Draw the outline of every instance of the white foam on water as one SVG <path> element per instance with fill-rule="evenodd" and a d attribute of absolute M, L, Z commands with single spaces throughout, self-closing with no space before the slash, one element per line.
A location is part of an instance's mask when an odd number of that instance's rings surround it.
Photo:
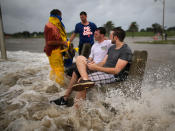
<path fill-rule="evenodd" d="M 72 107 L 62 107 L 49 103 L 49 100 L 57 98 L 64 94 L 65 88 L 61 87 L 49 79 L 49 63 L 45 53 L 33 53 L 21 51 L 15 52 L 8 52 L 9 61 L 1 62 L 0 65 L 0 95 L 0 130 L 8 130 L 21 131 L 26 129 L 39 131 L 46 130 L 106 130 L 108 131 L 113 130 L 138 131 L 136 130 L 149 131 L 174 131 L 175 127 L 175 82 L 174 80 L 175 76 L 174 67 L 167 65 L 159 65 L 159 67 L 154 67 L 146 72 L 145 75 L 141 90 L 141 96 L 139 99 L 135 99 L 125 96 L 121 89 L 110 88 L 106 93 L 91 90 L 87 96 L 87 100 L 82 102 L 81 108 L 77 110 Z M 47 89 L 51 86 L 59 91 L 47 93 Z M 135 85 L 127 85 L 131 88 L 137 84 L 136 82 Z"/>

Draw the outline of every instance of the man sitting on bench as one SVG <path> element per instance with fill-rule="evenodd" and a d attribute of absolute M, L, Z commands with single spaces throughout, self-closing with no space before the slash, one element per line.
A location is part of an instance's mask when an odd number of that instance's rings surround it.
<path fill-rule="evenodd" d="M 94 35 L 96 41 L 93 45 L 91 49 L 91 51 L 90 55 L 88 59 L 84 58 L 86 59 L 86 62 L 93 62 L 99 65 L 101 65 L 101 61 L 103 60 L 107 53 L 109 48 L 113 45 L 111 42 L 111 40 L 105 40 L 105 37 L 106 31 L 104 27 L 98 27 L 95 32 Z M 76 66 L 76 63 L 75 66 L 72 67 L 70 73 L 69 71 L 69 75 L 71 74 L 72 77 L 67 89 L 64 96 L 63 96 L 58 99 L 50 101 L 53 102 L 58 105 L 67 105 L 67 99 L 70 95 L 72 91 L 72 87 L 77 81 L 79 77 L 80 79 L 80 76 L 78 72 L 78 70 Z M 72 72 L 73 70 L 73 74 Z"/>

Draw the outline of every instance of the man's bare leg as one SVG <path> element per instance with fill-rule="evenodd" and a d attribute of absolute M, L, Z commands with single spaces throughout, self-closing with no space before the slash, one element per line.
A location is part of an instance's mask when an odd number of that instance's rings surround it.
<path fill-rule="evenodd" d="M 87 60 L 86 62 L 87 59 L 83 56 L 78 56 L 76 60 L 76 64 L 79 72 L 83 80 L 88 80 L 88 75 L 86 70 L 87 66 Z"/>
<path fill-rule="evenodd" d="M 87 66 L 87 61 L 86 57 L 82 56 L 78 56 L 76 60 L 76 63 L 77 67 L 82 79 L 84 80 L 88 80 L 88 75 L 86 70 Z M 81 90 L 83 91 L 78 91 L 76 94 L 76 96 L 74 101 L 74 105 L 77 109 L 79 107 L 80 101 L 85 99 L 86 97 L 86 90 Z"/>
<path fill-rule="evenodd" d="M 67 100 L 67 99 L 70 95 L 72 91 L 72 86 L 77 82 L 78 78 L 75 72 L 73 72 L 70 82 L 64 96 L 64 99 Z"/>
<path fill-rule="evenodd" d="M 81 91 L 77 92 L 75 98 L 74 103 L 74 107 L 78 108 L 80 104 L 80 101 L 85 99 L 86 97 L 86 90 Z"/>

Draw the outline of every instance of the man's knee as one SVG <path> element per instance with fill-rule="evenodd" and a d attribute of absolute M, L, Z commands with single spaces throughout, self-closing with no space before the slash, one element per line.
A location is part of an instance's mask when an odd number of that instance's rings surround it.
<path fill-rule="evenodd" d="M 76 64 L 77 63 L 81 62 L 86 63 L 87 58 L 83 56 L 78 56 L 76 60 Z"/>

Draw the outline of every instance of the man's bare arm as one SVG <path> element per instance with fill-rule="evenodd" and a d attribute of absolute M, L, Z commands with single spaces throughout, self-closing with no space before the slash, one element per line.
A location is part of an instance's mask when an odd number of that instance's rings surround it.
<path fill-rule="evenodd" d="M 73 41 L 76 36 L 76 33 L 73 33 L 71 36 L 69 42 L 70 40 L 70 43 Z"/>
<path fill-rule="evenodd" d="M 88 64 L 88 68 L 92 70 L 95 70 L 108 73 L 111 74 L 118 74 L 128 63 L 128 61 L 120 59 L 119 59 L 115 67 L 116 68 L 111 68 L 101 67 L 95 64 Z"/>
<path fill-rule="evenodd" d="M 102 61 L 97 64 L 97 65 L 102 67 L 106 62 L 108 57 L 108 55 L 106 55 Z"/>

